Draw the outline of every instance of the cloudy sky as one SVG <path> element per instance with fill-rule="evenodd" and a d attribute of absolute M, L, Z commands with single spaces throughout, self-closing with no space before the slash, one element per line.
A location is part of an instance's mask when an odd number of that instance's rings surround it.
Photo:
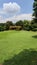
<path fill-rule="evenodd" d="M 15 22 L 19 20 L 25 20 L 23 19 L 30 20 L 32 19 L 33 7 L 32 8 L 33 4 L 33 0 L 0 0 L 0 22 L 6 22 L 8 20 Z"/>

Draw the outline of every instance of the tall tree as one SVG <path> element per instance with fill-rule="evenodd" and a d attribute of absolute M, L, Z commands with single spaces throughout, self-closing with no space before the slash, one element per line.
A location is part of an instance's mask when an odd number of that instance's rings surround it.
<path fill-rule="evenodd" d="M 33 19 L 31 23 L 32 30 L 37 31 L 37 0 L 34 0 L 33 7 Z"/>
<path fill-rule="evenodd" d="M 24 21 L 20 20 L 16 22 L 15 25 L 18 26 L 22 26 L 23 28 L 23 22 Z"/>
<path fill-rule="evenodd" d="M 33 17 L 34 23 L 37 23 L 37 0 L 34 0 L 33 7 L 34 14 L 33 12 L 34 19 Z"/>
<path fill-rule="evenodd" d="M 11 21 L 7 21 L 5 24 L 4 28 L 5 30 L 9 30 L 9 27 L 12 26 L 13 26 L 13 22 Z"/>

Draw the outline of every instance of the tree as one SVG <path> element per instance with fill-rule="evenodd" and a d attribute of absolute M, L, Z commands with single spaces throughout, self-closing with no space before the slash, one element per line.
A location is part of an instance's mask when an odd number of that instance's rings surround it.
<path fill-rule="evenodd" d="M 17 26 L 21 26 L 23 29 L 23 21 L 21 20 L 18 21 L 14 24 Z"/>
<path fill-rule="evenodd" d="M 13 26 L 13 22 L 12 21 L 7 21 L 6 24 L 10 25 L 8 26 Z"/>
<path fill-rule="evenodd" d="M 4 27 L 5 23 L 0 23 L 0 31 L 4 31 Z"/>
<path fill-rule="evenodd" d="M 37 28 L 37 0 L 34 0 L 33 7 L 33 12 L 34 10 L 33 15 L 33 19 L 31 23 L 32 25 L 33 30 L 34 29 Z M 37 30 L 37 29 L 36 29 L 36 30 Z"/>
<path fill-rule="evenodd" d="M 13 26 L 13 25 L 12 21 L 7 21 L 5 24 L 4 28 L 5 30 L 9 30 L 9 27 L 12 26 Z"/>
<path fill-rule="evenodd" d="M 29 21 L 27 20 L 25 20 L 23 21 L 24 25 L 25 26 L 29 25 Z"/>
<path fill-rule="evenodd" d="M 33 19 L 36 24 L 37 22 L 37 0 L 34 0 L 33 7 L 34 14 L 33 12 L 34 19 Z"/>
<path fill-rule="evenodd" d="M 0 26 L 0 31 L 4 31 L 4 27 L 2 26 Z"/>
<path fill-rule="evenodd" d="M 31 28 L 30 27 L 30 21 L 26 20 L 24 20 L 23 23 L 24 23 L 23 28 L 24 30 L 28 30 L 28 32 Z"/>

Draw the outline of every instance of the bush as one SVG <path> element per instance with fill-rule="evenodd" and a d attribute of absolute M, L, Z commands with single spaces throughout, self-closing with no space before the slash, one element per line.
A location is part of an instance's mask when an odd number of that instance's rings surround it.
<path fill-rule="evenodd" d="M 32 31 L 37 31 L 37 28 L 33 28 Z"/>
<path fill-rule="evenodd" d="M 28 24 L 29 25 L 25 25 L 23 29 L 29 31 L 31 30 L 31 26 Z"/>
<path fill-rule="evenodd" d="M 23 30 L 23 25 L 24 25 L 22 20 L 20 20 L 16 22 L 15 25 L 17 26 L 21 26 Z"/>
<path fill-rule="evenodd" d="M 4 31 L 4 27 L 0 26 L 0 31 Z"/>
<path fill-rule="evenodd" d="M 30 31 L 30 28 L 29 27 L 25 27 L 25 30 Z"/>

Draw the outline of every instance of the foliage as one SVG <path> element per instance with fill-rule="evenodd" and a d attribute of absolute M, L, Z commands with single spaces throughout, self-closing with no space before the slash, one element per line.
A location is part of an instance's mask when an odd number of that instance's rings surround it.
<path fill-rule="evenodd" d="M 31 26 L 32 24 L 33 30 L 36 28 L 37 28 L 37 0 L 34 0 L 33 7 L 33 12 L 34 10 L 33 15 L 33 20 Z M 37 30 L 36 29 L 36 31 L 37 31 Z"/>
<path fill-rule="evenodd" d="M 21 20 L 18 21 L 14 24 L 17 26 L 22 26 L 23 29 L 23 21 Z"/>
<path fill-rule="evenodd" d="M 4 30 L 9 30 L 9 27 L 13 25 L 12 21 L 7 21 L 4 26 Z"/>
<path fill-rule="evenodd" d="M 24 19 L 23 24 L 24 22 L 23 29 L 28 31 L 32 29 L 30 29 L 31 25 L 30 27 L 30 21 L 26 20 L 25 21 Z"/>
<path fill-rule="evenodd" d="M 0 23 L 0 31 L 9 30 L 28 30 L 26 31 L 34 30 L 34 28 L 37 28 L 37 23 L 36 23 L 32 20 L 33 21 L 23 20 L 25 21 L 20 20 L 15 23 L 11 22 L 13 21 L 8 21 L 5 23 Z M 37 30 L 36 29 L 36 31 L 37 31 Z"/>
<path fill-rule="evenodd" d="M 4 31 L 4 27 L 5 23 L 0 23 L 0 31 Z"/>
<path fill-rule="evenodd" d="M 0 27 L 0 31 L 4 31 L 4 29 L 1 25 Z"/>
<path fill-rule="evenodd" d="M 37 31 L 37 28 L 33 28 L 32 31 Z"/>
<path fill-rule="evenodd" d="M 0 23 L 0 31 L 9 30 L 9 27 L 13 25 L 12 21 L 8 21 L 5 23 Z"/>

